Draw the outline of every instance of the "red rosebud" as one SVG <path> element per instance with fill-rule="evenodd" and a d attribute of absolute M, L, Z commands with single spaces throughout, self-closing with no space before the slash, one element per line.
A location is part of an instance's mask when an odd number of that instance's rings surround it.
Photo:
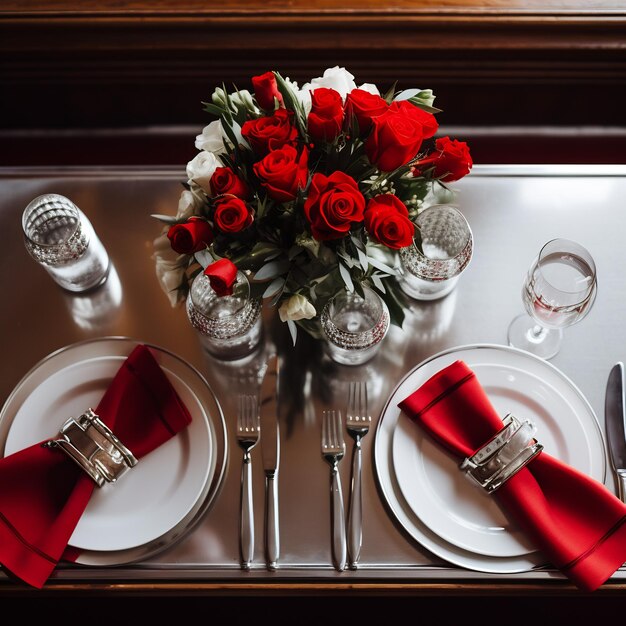
<path fill-rule="evenodd" d="M 347 95 L 346 102 L 346 112 L 350 115 L 356 117 L 359 127 L 360 134 L 364 134 L 368 132 L 372 125 L 372 119 L 384 113 L 388 110 L 389 106 L 385 100 L 380 96 L 361 89 L 354 89 Z"/>
<path fill-rule="evenodd" d="M 285 146 L 280 149 L 272 151 L 261 160 L 253 166 L 254 172 L 270 197 L 281 202 L 287 202 L 295 199 L 299 189 L 305 189 L 308 178 L 308 148 L 303 148 L 299 157 L 296 148 L 289 146 Z"/>
<path fill-rule="evenodd" d="M 308 117 L 308 132 L 314 141 L 331 141 L 337 137 L 341 130 L 343 122 L 344 112 L 341 95 L 336 90 L 325 88 L 317 88 L 311 94 L 311 101 L 312 107 Z"/>
<path fill-rule="evenodd" d="M 473 166 L 473 162 L 467 144 L 456 140 L 452 140 L 448 137 L 443 137 L 436 140 L 436 150 L 434 164 L 434 176 L 446 182 L 452 182 L 458 180 L 468 174 Z"/>
<path fill-rule="evenodd" d="M 218 167 L 213 174 L 210 185 L 215 195 L 231 194 L 245 200 L 249 198 L 250 192 L 248 187 L 244 181 L 239 177 L 228 167 Z"/>
<path fill-rule="evenodd" d="M 279 109 L 272 115 L 246 121 L 243 125 L 241 131 L 242 135 L 250 144 L 252 148 L 259 156 L 263 156 L 272 150 L 281 148 L 285 145 L 295 145 L 298 138 L 298 133 L 296 128 L 292 124 L 293 113 L 289 112 L 285 109 Z"/>
<path fill-rule="evenodd" d="M 349 232 L 352 223 L 357 223 L 363 220 L 365 205 L 365 199 L 359 190 L 355 180 L 343 172 L 337 171 L 327 177 L 320 173 L 314 174 L 310 185 L 307 199 L 304 205 L 304 212 L 310 224 L 313 237 L 319 241 L 341 238 Z"/>
<path fill-rule="evenodd" d="M 185 223 L 172 225 L 168 230 L 167 236 L 173 250 L 180 254 L 192 254 L 205 248 L 213 241 L 214 237 L 211 227 L 206 221 L 198 217 L 192 217 Z"/>
<path fill-rule="evenodd" d="M 406 101 L 402 101 L 393 103 L 385 113 L 372 119 L 373 126 L 372 131 L 365 144 L 368 157 L 381 171 L 390 172 L 404 165 L 416 156 L 424 138 L 430 137 L 436 132 L 438 125 L 433 115 L 418 108 Z"/>
<path fill-rule="evenodd" d="M 390 194 L 383 194 L 370 199 L 366 208 L 364 218 L 366 228 L 371 237 L 380 243 L 392 249 L 400 249 L 411 245 L 414 237 L 414 226 L 408 216 L 408 211 L 405 205 L 397 196 Z"/>
<path fill-rule="evenodd" d="M 237 267 L 229 259 L 223 258 L 214 262 L 205 269 L 203 273 L 209 278 L 210 284 L 214 292 L 220 297 L 227 295 L 232 295 L 233 291 L 233 286 L 237 276 Z"/>
<path fill-rule="evenodd" d="M 245 203 L 240 198 L 227 196 L 221 198 L 216 201 L 213 219 L 215 227 L 222 232 L 227 233 L 237 233 L 248 227 L 253 222 L 253 217 Z"/>
<path fill-rule="evenodd" d="M 268 111 L 274 111 L 275 107 L 275 98 L 282 106 L 283 102 L 283 98 L 278 90 L 276 78 L 273 72 L 269 71 L 261 75 L 252 77 L 252 82 L 257 102 L 262 109 Z"/>

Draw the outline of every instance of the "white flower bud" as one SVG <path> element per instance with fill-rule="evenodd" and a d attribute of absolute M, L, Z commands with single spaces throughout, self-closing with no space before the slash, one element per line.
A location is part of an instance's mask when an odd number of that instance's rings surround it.
<path fill-rule="evenodd" d="M 279 308 L 279 316 L 282 322 L 286 322 L 288 320 L 296 321 L 304 319 L 312 319 L 317 313 L 315 308 L 306 297 L 300 294 L 297 294 L 292 296 L 287 300 L 283 302 Z"/>

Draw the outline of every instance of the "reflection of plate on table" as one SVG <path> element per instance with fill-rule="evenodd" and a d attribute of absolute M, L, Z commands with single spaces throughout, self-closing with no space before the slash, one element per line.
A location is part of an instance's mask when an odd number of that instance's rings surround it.
<path fill-rule="evenodd" d="M 115 485 L 107 485 L 95 491 L 69 542 L 80 554 L 76 562 L 84 564 L 107 565 L 126 563 L 151 556 L 182 536 L 210 505 L 220 485 L 226 462 L 226 430 L 221 409 L 206 382 L 195 369 L 178 357 L 158 347 L 150 346 L 155 357 L 190 412 L 193 420 L 188 427 L 145 457 Z M 95 408 L 118 369 L 137 342 L 123 338 L 107 338 L 71 345 L 45 358 L 22 379 L 5 404 L 0 414 L 0 442 L 5 456 L 57 434 L 60 426 L 68 417 L 80 415 L 88 406 Z"/>
<path fill-rule="evenodd" d="M 434 356 L 415 367 L 396 387 L 381 414 L 374 449 L 378 482 L 389 507 L 408 534 L 436 555 L 457 565 L 480 571 L 503 573 L 526 571 L 542 563 L 542 559 L 513 521 L 507 520 L 495 501 L 465 477 L 457 468 L 458 461 L 438 446 L 402 413 L 397 405 L 439 370 L 459 359 L 465 361 L 475 372 L 497 411 L 503 416 L 510 411 L 521 418 L 529 418 L 537 424 L 537 439 L 544 445 L 546 452 L 603 482 L 606 468 L 603 437 L 593 410 L 574 384 L 552 365 L 525 352 L 504 346 L 476 345 L 451 349 Z"/>

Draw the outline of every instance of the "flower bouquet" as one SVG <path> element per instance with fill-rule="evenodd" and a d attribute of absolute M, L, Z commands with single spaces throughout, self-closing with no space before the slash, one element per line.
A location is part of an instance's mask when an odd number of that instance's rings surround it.
<path fill-rule="evenodd" d="M 411 89 L 398 92 L 393 88 L 383 95 L 372 83 L 357 86 L 350 72 L 335 66 L 301 87 L 274 71 L 252 78 L 253 91 L 216 89 L 204 110 L 218 117 L 196 138 L 197 156 L 187 164 L 187 180 L 175 217 L 157 215 L 166 225 L 155 243 L 157 275 L 174 306 L 186 298 L 192 279 L 200 272 L 214 273 L 214 262 L 226 258 L 249 277 L 254 296 L 270 300 L 296 340 L 297 325 L 317 336 L 317 320 L 327 301 L 343 290 L 362 294 L 365 286 L 375 290 L 388 306 L 392 323 L 403 324 L 403 304 L 396 284 L 398 249 L 421 244 L 414 221 L 435 187 L 460 178 L 470 172 L 472 161 L 466 144 L 446 137 L 434 138 L 438 128 L 432 90 Z"/>

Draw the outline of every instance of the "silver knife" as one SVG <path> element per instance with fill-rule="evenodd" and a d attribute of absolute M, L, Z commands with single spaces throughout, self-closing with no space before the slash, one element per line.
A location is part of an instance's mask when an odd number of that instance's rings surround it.
<path fill-rule="evenodd" d="M 278 480 L 280 445 L 280 438 L 278 418 L 278 373 L 279 367 L 278 356 L 274 355 L 268 361 L 260 392 L 260 413 L 262 457 L 266 480 L 265 527 L 265 554 L 267 567 L 271 572 L 276 569 L 280 551 L 279 531 Z"/>
<path fill-rule="evenodd" d="M 605 414 L 607 439 L 611 462 L 617 478 L 617 489 L 620 500 L 626 502 L 626 427 L 624 371 L 624 364 L 619 362 L 612 368 L 608 379 L 605 400 Z"/>

